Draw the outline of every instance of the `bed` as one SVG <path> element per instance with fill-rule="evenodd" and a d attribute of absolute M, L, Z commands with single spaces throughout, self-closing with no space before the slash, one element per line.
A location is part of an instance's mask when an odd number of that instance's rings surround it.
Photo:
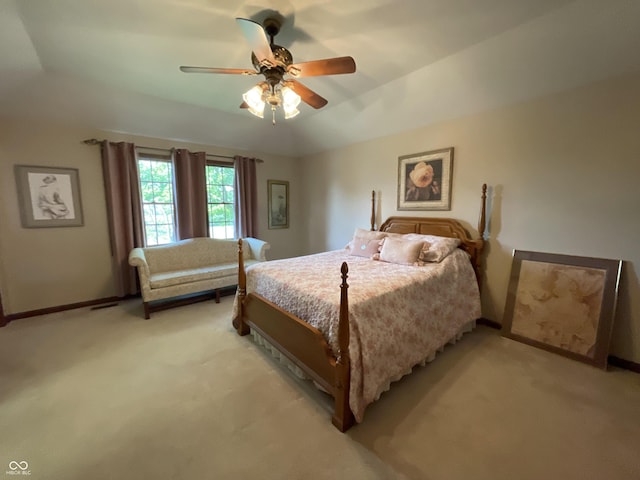
<path fill-rule="evenodd" d="M 320 388 L 329 393 L 334 399 L 333 425 L 343 432 L 362 420 L 366 407 L 388 389 L 390 384 L 410 372 L 413 367 L 431 360 L 437 351 L 472 328 L 480 314 L 481 257 L 485 220 L 486 185 L 483 185 L 478 237 L 472 239 L 460 221 L 448 218 L 407 217 L 391 216 L 375 231 L 373 210 L 375 203 L 372 195 L 372 238 L 385 238 L 380 243 L 382 249 L 396 241 L 414 243 L 423 236 L 455 240 L 459 245 L 438 262 L 404 265 L 356 254 L 353 248 L 267 262 L 244 269 L 242 243 L 239 241 L 239 277 L 232 324 L 240 336 L 255 332 L 296 366 Z"/>

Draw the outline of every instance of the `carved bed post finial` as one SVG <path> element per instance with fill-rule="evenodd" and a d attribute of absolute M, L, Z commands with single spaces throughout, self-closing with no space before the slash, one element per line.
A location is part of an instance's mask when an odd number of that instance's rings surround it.
<path fill-rule="evenodd" d="M 343 262 L 341 266 L 341 276 L 342 280 L 340 288 L 341 288 L 341 296 L 339 317 L 338 340 L 339 347 L 337 363 L 340 364 L 348 363 L 350 358 L 348 349 L 349 345 L 349 326 L 348 303 L 348 290 L 349 286 L 347 282 L 348 274 L 348 266 L 346 262 Z"/>
<path fill-rule="evenodd" d="M 375 190 L 372 190 L 372 198 L 371 203 L 372 201 L 371 212 L 371 231 L 375 231 L 375 222 L 376 218 L 375 213 Z"/>
<path fill-rule="evenodd" d="M 486 195 L 487 187 L 486 183 L 482 185 L 482 193 L 481 200 L 482 198 L 481 209 L 481 214 L 478 227 L 480 239 L 484 239 L 485 228 L 486 224 Z"/>
<path fill-rule="evenodd" d="M 242 336 L 249 334 L 249 327 L 244 322 L 244 303 L 246 295 L 246 273 L 244 268 L 243 239 L 239 237 L 238 242 L 238 269 L 237 312 L 237 317 L 232 321 L 233 325 L 236 329 L 238 334 Z"/>
<path fill-rule="evenodd" d="M 335 407 L 332 422 L 340 431 L 344 432 L 354 424 L 354 417 L 349 405 L 350 367 L 349 340 L 348 290 L 349 286 L 347 282 L 348 274 L 348 266 L 346 262 L 343 262 L 341 268 L 341 278 L 342 276 L 338 332 L 338 349 L 336 363 L 336 377 L 335 381 L 336 389 L 334 393 Z"/>

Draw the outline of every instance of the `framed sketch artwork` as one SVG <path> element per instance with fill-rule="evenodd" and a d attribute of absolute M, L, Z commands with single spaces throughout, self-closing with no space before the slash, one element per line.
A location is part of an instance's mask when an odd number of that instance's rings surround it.
<path fill-rule="evenodd" d="M 514 250 L 513 259 L 502 331 L 504 336 L 602 368 L 606 368 L 616 306 L 618 287 L 622 266 L 622 260 L 614 260 Z"/>
<path fill-rule="evenodd" d="M 289 182 L 287 181 L 268 180 L 268 229 L 280 229 L 289 228 Z"/>
<path fill-rule="evenodd" d="M 15 165 L 15 173 L 22 226 L 26 228 L 83 226 L 83 220 L 79 184 L 78 170 L 73 168 L 64 168 L 22 165 Z"/>
<path fill-rule="evenodd" d="M 453 157 L 453 147 L 424 152 L 410 155 L 400 156 L 398 164 L 398 201 L 397 206 L 398 210 L 450 210 Z"/>

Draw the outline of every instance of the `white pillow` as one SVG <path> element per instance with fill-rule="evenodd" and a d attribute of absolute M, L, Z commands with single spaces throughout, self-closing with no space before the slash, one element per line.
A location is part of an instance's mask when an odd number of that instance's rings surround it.
<path fill-rule="evenodd" d="M 460 245 L 461 240 L 457 238 L 445 237 L 430 235 L 426 235 L 410 233 L 405 235 L 407 239 L 416 240 L 422 240 L 424 245 L 419 257 L 419 261 L 423 262 L 438 263 L 440 262 L 455 250 Z"/>
<path fill-rule="evenodd" d="M 424 241 L 420 240 L 413 240 L 401 237 L 385 237 L 380 252 L 376 259 L 387 262 L 404 265 L 419 265 L 419 256 L 423 247 Z"/>

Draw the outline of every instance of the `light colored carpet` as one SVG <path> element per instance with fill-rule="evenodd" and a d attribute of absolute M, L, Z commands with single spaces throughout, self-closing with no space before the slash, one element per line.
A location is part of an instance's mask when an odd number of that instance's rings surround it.
<path fill-rule="evenodd" d="M 521 479 L 585 479 L 630 480 L 640 478 L 640 375 L 614 368 L 607 372 L 501 337 L 498 332 L 481 326 L 438 356 L 434 362 L 399 381 L 367 410 L 364 422 L 342 435 L 330 424 L 330 400 L 307 383 L 294 378 L 248 337 L 238 337 L 229 325 L 233 297 L 225 297 L 220 304 L 206 302 L 156 313 L 145 322 L 139 300 L 122 301 L 119 306 L 100 310 L 82 309 L 19 320 L 0 330 L 0 474 L 10 478 L 10 462 L 28 461 L 32 479 L 442 479 Z"/>

